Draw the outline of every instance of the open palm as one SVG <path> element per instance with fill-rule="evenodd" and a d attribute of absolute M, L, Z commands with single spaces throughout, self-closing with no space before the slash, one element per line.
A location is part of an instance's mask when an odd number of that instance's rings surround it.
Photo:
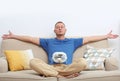
<path fill-rule="evenodd" d="M 3 34 L 2 38 L 5 39 L 7 39 L 12 38 L 13 34 L 10 30 L 8 34 Z"/>
<path fill-rule="evenodd" d="M 114 39 L 118 37 L 120 35 L 114 34 L 112 34 L 112 29 L 107 35 L 109 39 Z"/>

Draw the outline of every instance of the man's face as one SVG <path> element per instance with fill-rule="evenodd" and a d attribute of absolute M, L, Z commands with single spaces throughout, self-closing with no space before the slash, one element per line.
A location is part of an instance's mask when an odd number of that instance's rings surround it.
<path fill-rule="evenodd" d="M 57 23 L 55 26 L 54 31 L 58 37 L 59 36 L 65 35 L 66 29 L 64 24 L 62 23 Z"/>

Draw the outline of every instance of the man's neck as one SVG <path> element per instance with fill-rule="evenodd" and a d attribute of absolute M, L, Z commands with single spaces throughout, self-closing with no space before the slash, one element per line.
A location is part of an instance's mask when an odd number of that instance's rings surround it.
<path fill-rule="evenodd" d="M 64 40 L 65 38 L 65 36 L 57 36 L 56 38 L 60 40 Z"/>

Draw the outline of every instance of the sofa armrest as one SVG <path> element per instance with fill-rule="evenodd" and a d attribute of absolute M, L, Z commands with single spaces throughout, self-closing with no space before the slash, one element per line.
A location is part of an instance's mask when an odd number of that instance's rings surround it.
<path fill-rule="evenodd" d="M 105 69 L 106 71 L 117 70 L 119 69 L 119 65 L 118 60 L 114 57 L 108 57 L 110 58 L 106 58 L 105 61 Z"/>
<path fill-rule="evenodd" d="M 0 57 L 0 73 L 7 72 L 8 70 L 8 65 L 7 61 L 5 57 Z"/>

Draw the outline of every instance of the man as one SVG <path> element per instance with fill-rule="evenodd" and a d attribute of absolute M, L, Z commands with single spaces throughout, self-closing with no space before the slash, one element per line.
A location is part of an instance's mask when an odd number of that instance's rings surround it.
<path fill-rule="evenodd" d="M 30 63 L 31 68 L 37 72 L 45 76 L 49 76 L 62 77 L 74 77 L 78 76 L 80 71 L 84 70 L 86 66 L 86 61 L 82 58 L 77 59 L 72 62 L 73 54 L 76 49 L 81 46 L 85 44 L 90 42 L 102 40 L 110 38 L 108 39 L 114 39 L 118 37 L 118 35 L 114 34 L 112 34 L 112 31 L 105 35 L 95 36 L 86 37 L 80 38 L 67 38 L 66 39 L 65 34 L 67 30 L 65 27 L 65 24 L 62 22 L 60 21 L 55 24 L 55 26 L 54 31 L 56 35 L 56 38 L 45 39 L 43 38 L 39 38 L 28 36 L 24 36 L 16 35 L 9 31 L 9 34 L 5 34 L 1 37 L 4 39 L 17 39 L 23 41 L 30 42 L 34 44 L 42 46 L 45 51 L 47 52 L 48 56 L 48 61 L 49 63 L 47 64 L 41 60 L 36 58 L 31 60 Z M 64 53 L 67 57 L 66 61 L 62 63 L 57 63 L 51 58 L 53 58 L 53 54 L 55 54 L 56 53 Z"/>

